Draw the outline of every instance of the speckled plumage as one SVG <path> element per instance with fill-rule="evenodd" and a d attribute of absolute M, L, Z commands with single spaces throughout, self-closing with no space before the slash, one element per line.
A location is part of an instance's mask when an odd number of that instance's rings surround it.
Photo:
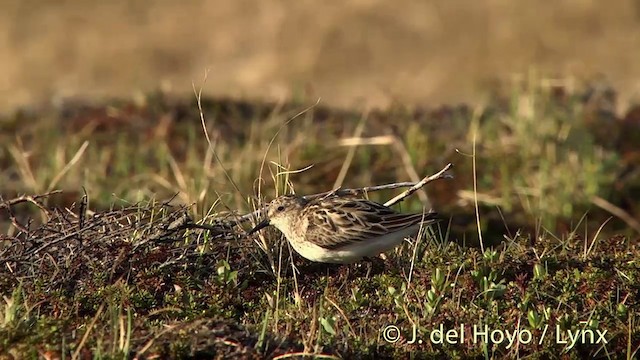
<path fill-rule="evenodd" d="M 282 232 L 295 250 L 304 257 L 313 261 L 332 263 L 348 263 L 359 260 L 363 257 L 374 256 L 393 248 L 402 242 L 405 237 L 415 235 L 421 226 L 427 226 L 435 221 L 435 213 L 403 214 L 381 204 L 368 200 L 333 196 L 310 200 L 292 195 L 275 198 L 268 206 L 266 220 L 256 226 L 250 234 L 272 224 Z"/>

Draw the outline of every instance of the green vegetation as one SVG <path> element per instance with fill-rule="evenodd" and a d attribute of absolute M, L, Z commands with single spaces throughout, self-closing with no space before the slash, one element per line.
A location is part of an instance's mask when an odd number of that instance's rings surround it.
<path fill-rule="evenodd" d="M 359 113 L 298 104 L 259 104 L 222 100 L 203 100 L 202 109 L 211 148 L 203 133 L 198 105 L 152 95 L 143 104 L 121 102 L 102 107 L 67 106 L 58 110 L 19 113 L 0 121 L 0 302 L 0 357 L 31 358 L 177 358 L 198 357 L 285 358 L 296 354 L 327 358 L 395 358 L 419 350 L 421 358 L 437 357 L 500 358 L 507 356 L 632 358 L 639 353 L 640 256 L 637 199 L 640 188 L 636 158 L 640 131 L 634 110 L 619 120 L 610 110 L 610 93 L 591 90 L 572 93 L 561 87 L 531 80 L 497 96 L 483 108 L 445 107 L 429 111 L 396 106 L 386 112 Z M 289 246 L 273 228 L 248 239 L 239 226 L 223 227 L 231 215 L 251 212 L 261 201 L 289 191 L 304 194 L 326 191 L 338 186 L 355 187 L 401 181 L 415 181 L 442 168 L 448 162 L 455 163 L 453 180 L 439 180 L 401 204 L 403 211 L 419 210 L 426 198 L 445 220 L 419 239 L 405 244 L 371 264 L 370 275 L 366 265 L 333 266 L 311 263 L 290 253 Z M 221 232 L 171 226 L 188 214 L 199 223 L 214 224 Z M 40 194 L 58 189 L 64 192 L 17 203 L 8 203 L 22 194 Z M 452 332 L 451 343 L 438 343 L 439 329 Z M 382 202 L 393 195 L 388 191 L 370 193 L 371 198 Z M 411 342 L 414 331 L 422 341 Z M 481 341 L 484 328 L 490 340 Z"/>

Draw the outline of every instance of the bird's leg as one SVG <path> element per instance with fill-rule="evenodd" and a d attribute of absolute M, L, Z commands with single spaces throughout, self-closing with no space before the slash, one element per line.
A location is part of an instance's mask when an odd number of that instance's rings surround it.
<path fill-rule="evenodd" d="M 365 277 L 366 278 L 368 279 L 371 273 L 371 272 L 373 265 L 373 259 L 370 257 L 364 257 L 363 259 L 366 263 L 367 271 Z"/>
<path fill-rule="evenodd" d="M 374 274 L 380 273 L 380 269 L 378 267 L 380 264 L 384 270 L 385 264 L 385 260 L 379 257 L 375 256 L 373 257 L 364 257 L 363 259 L 366 263 L 367 268 L 366 277 L 367 279 L 371 275 L 372 269 Z M 376 268 L 373 267 L 375 266 Z"/>

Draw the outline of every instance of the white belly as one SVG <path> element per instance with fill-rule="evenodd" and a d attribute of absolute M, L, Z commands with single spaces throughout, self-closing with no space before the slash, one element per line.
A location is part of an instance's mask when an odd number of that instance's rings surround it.
<path fill-rule="evenodd" d="M 324 248 L 309 242 L 299 241 L 296 239 L 288 239 L 295 251 L 305 258 L 312 261 L 328 263 L 338 263 L 342 264 L 355 262 L 365 257 L 372 257 L 396 247 L 408 236 L 415 235 L 418 231 L 419 225 L 393 233 L 388 234 L 356 243 L 351 243 L 339 248 L 331 249 Z"/>

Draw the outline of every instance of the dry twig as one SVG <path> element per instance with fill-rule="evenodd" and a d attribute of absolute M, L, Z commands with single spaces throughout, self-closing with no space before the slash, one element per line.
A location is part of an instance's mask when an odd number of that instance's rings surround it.
<path fill-rule="evenodd" d="M 415 184 L 405 191 L 392 199 L 388 201 L 383 205 L 387 206 L 391 206 L 401 201 L 405 198 L 409 196 L 427 184 L 433 181 L 444 178 L 452 178 L 452 176 L 445 173 L 454 165 L 450 163 L 437 173 L 433 175 L 423 178 L 422 180 Z"/>
<path fill-rule="evenodd" d="M 49 217 L 49 212 L 41 201 L 41 199 L 49 197 L 51 195 L 56 194 L 61 192 L 59 189 L 54 191 L 50 191 L 42 194 L 36 195 L 22 195 L 12 199 L 4 200 L 0 195 L 0 209 L 5 209 L 9 216 L 11 223 L 20 231 L 25 233 L 29 232 L 29 225 L 26 226 L 20 223 L 13 212 L 12 207 L 18 204 L 23 203 L 30 203 L 34 205 L 40 209 L 45 216 Z"/>

